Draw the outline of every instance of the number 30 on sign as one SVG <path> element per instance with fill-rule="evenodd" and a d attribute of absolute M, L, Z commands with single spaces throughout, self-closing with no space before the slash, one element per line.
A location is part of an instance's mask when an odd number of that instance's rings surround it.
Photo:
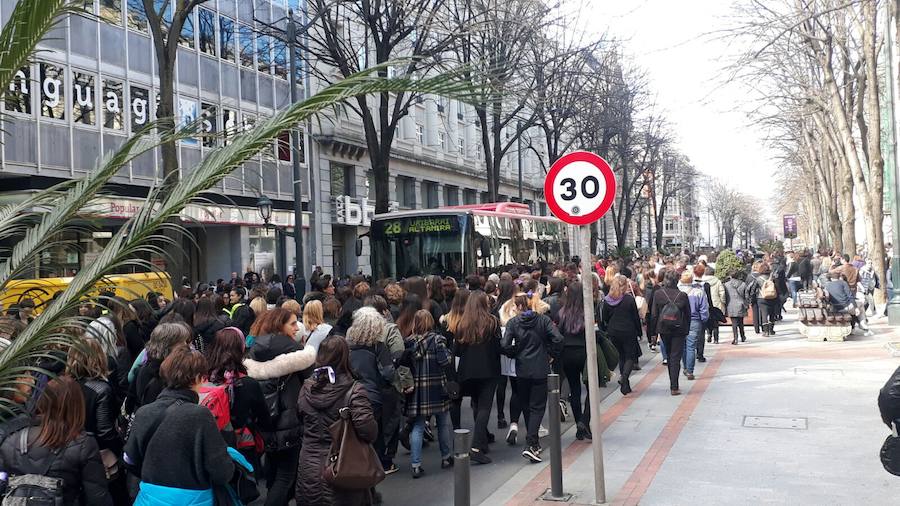
<path fill-rule="evenodd" d="M 575 225 L 585 225 L 599 220 L 611 207 L 615 198 L 616 184 L 612 169 L 602 157 L 589 152 L 578 151 L 567 154 L 555 162 L 548 172 L 545 180 L 544 191 L 548 206 L 555 216 L 564 222 Z"/>

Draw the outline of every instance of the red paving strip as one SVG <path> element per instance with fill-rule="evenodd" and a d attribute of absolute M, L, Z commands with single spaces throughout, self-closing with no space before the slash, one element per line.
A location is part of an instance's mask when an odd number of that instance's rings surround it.
<path fill-rule="evenodd" d="M 637 505 L 648 489 L 653 479 L 667 457 L 693 412 L 700 402 L 705 392 L 718 370 L 728 352 L 724 353 L 720 351 L 712 358 L 695 384 L 689 391 L 657 438 L 633 472 L 611 504 L 615 506 L 626 506 Z"/>
<path fill-rule="evenodd" d="M 609 409 L 601 415 L 601 425 L 604 432 L 618 417 L 627 410 L 636 399 L 653 384 L 660 375 L 667 373 L 668 369 L 657 363 L 653 366 L 646 365 L 651 368 L 634 388 L 631 394 L 622 397 Z M 557 502 L 553 503 L 537 500 L 550 486 L 550 469 L 548 465 L 513 497 L 505 505 L 512 506 L 540 504 L 561 504 Z M 562 459 L 563 471 L 568 468 L 587 450 L 591 448 L 591 444 L 587 441 L 581 441 L 575 440 L 563 452 Z"/>

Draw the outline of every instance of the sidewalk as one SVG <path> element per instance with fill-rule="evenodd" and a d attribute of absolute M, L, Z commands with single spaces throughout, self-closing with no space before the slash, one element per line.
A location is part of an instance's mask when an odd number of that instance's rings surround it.
<path fill-rule="evenodd" d="M 776 327 L 777 337 L 759 338 L 750 327 L 747 343 L 732 347 L 729 328 L 724 327 L 720 345 L 706 344 L 707 363 L 696 366 L 697 381 L 680 380 L 683 396 L 670 397 L 667 372 L 658 355 L 632 381 L 634 392 L 625 398 L 615 392 L 601 404 L 607 503 L 619 505 L 765 504 L 840 505 L 900 505 L 900 481 L 882 469 L 877 452 L 888 433 L 879 416 L 876 402 L 877 392 L 900 363 L 884 346 L 888 341 L 900 341 L 900 331 L 889 329 L 884 318 L 873 322 L 874 337 L 864 338 L 858 331 L 845 342 L 809 342 L 797 333 L 796 313 L 790 310 Z M 568 504 L 592 504 L 594 493 L 591 445 L 574 439 L 574 428 L 563 435 L 564 491 L 574 495 Z M 549 486 L 549 466 L 544 464 L 525 467 L 481 504 L 490 505 L 561 504 L 539 501 L 540 496 Z"/>

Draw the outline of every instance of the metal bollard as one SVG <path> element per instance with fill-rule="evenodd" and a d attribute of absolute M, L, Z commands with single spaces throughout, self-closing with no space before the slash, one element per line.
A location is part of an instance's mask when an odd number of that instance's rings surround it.
<path fill-rule="evenodd" d="M 454 432 L 454 506 L 470 506 L 471 502 L 470 491 L 470 456 L 471 434 L 470 430 L 466 429 L 456 429 Z"/>
<path fill-rule="evenodd" d="M 548 377 L 548 396 L 549 418 L 550 459 L 551 481 L 551 489 L 544 494 L 542 499 L 548 501 L 567 501 L 571 498 L 571 494 L 564 494 L 563 489 L 562 454 L 560 410 L 560 378 L 558 374 L 550 373 Z"/>

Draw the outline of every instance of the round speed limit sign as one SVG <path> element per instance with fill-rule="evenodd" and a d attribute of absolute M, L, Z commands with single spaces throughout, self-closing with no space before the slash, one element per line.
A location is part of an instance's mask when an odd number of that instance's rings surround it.
<path fill-rule="evenodd" d="M 614 175 L 608 163 L 601 157 L 590 152 L 576 151 L 562 157 L 552 165 L 547 174 L 544 185 L 545 197 L 549 208 L 556 217 L 565 222 L 574 225 L 583 225 L 592 223 L 600 219 L 611 207 L 615 198 L 616 186 Z"/>

